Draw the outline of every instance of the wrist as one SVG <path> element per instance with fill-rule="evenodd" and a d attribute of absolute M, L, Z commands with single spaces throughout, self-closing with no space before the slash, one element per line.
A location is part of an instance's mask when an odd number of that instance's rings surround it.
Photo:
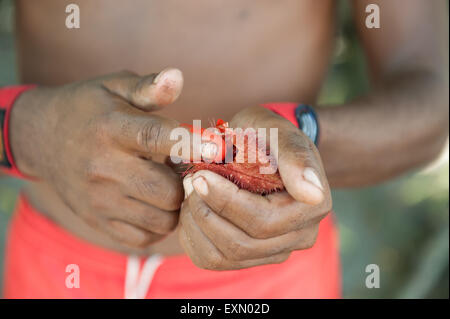
<path fill-rule="evenodd" d="M 45 111 L 46 103 L 42 103 L 44 89 L 40 88 L 34 88 L 23 92 L 15 101 L 10 113 L 9 124 L 9 140 L 11 152 L 13 158 L 16 166 L 20 173 L 26 177 L 39 177 L 39 163 L 46 158 L 43 155 L 43 149 L 44 143 L 49 143 L 45 129 L 46 112 Z"/>
<path fill-rule="evenodd" d="M 296 126 L 317 146 L 319 142 L 320 132 L 318 117 L 317 113 L 312 106 L 305 104 L 293 103 L 287 102 L 289 103 L 269 103 L 261 105 L 266 108 L 283 117 L 288 120 Z"/>
<path fill-rule="evenodd" d="M 34 85 L 19 85 L 15 86 L 11 86 L 0 88 L 0 169 L 6 173 L 18 177 L 27 177 L 19 170 L 12 152 L 11 139 L 11 116 L 13 107 L 18 98 L 27 91 L 34 88 Z"/>

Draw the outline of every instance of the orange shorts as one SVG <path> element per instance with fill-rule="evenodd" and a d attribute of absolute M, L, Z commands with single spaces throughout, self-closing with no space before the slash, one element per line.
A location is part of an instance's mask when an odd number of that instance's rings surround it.
<path fill-rule="evenodd" d="M 154 256 L 143 258 L 121 254 L 91 244 L 76 237 L 45 217 L 30 206 L 25 197 L 21 196 L 9 228 L 5 259 L 4 298 L 339 298 L 341 286 L 337 234 L 331 214 L 321 222 L 317 242 L 313 248 L 306 250 L 293 252 L 288 260 L 281 264 L 259 266 L 247 269 L 231 271 L 210 271 L 197 268 L 186 255 L 164 257 Z M 68 277 L 78 275 L 76 285 L 74 277 Z"/>

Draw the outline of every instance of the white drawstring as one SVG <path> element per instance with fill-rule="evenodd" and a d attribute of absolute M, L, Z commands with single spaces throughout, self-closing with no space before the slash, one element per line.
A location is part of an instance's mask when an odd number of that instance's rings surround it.
<path fill-rule="evenodd" d="M 147 294 L 154 275 L 156 271 L 161 264 L 163 260 L 161 256 L 156 254 L 149 257 L 145 262 L 140 272 L 140 258 L 136 256 L 129 256 L 127 262 L 125 283 L 124 299 L 144 299 Z"/>

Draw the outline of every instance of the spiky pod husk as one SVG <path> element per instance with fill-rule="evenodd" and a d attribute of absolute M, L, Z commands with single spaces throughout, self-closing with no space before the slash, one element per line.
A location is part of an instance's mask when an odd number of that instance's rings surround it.
<path fill-rule="evenodd" d="M 202 170 L 209 170 L 228 179 L 239 187 L 239 188 L 247 190 L 251 192 L 263 195 L 269 194 L 275 192 L 285 190 L 278 171 L 274 174 L 259 174 L 259 166 L 256 164 L 240 163 L 227 163 L 223 164 L 209 163 L 192 163 L 186 171 L 185 175 L 193 173 Z"/>
<path fill-rule="evenodd" d="M 275 192 L 284 190 L 284 186 L 280 176 L 275 158 L 270 154 L 269 150 L 259 144 L 256 136 L 252 135 L 246 135 L 242 133 L 235 133 L 233 137 L 233 161 L 229 163 L 202 162 L 196 163 L 190 163 L 183 175 L 192 174 L 201 170 L 208 170 L 213 172 L 226 178 L 235 184 L 240 188 L 255 193 L 263 195 L 269 194 Z M 261 174 L 261 167 L 269 168 L 269 166 L 274 166 L 270 168 L 273 173 L 269 174 Z"/>

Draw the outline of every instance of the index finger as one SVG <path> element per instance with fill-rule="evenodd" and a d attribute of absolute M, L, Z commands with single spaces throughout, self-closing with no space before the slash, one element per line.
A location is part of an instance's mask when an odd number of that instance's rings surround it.
<path fill-rule="evenodd" d="M 187 162 L 191 161 L 193 154 L 201 154 L 201 150 L 206 150 L 201 143 L 193 143 L 194 139 L 194 135 L 187 129 L 180 126 L 180 123 L 175 120 L 166 118 L 158 115 L 145 113 L 137 110 L 121 110 L 112 115 L 108 125 L 108 134 L 116 142 L 128 150 L 134 151 L 144 156 L 159 155 L 171 156 L 175 163 L 180 163 L 174 160 L 179 159 Z"/>

